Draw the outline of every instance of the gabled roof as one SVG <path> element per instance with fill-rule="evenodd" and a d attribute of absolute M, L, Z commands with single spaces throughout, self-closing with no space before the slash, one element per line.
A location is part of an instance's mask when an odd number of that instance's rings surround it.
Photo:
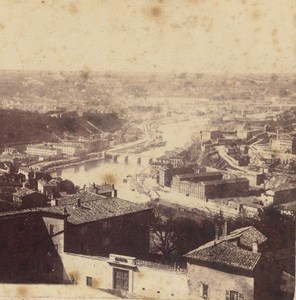
<path fill-rule="evenodd" d="M 38 212 L 45 213 L 55 214 L 59 216 L 65 216 L 67 213 L 67 221 L 72 224 L 77 225 L 96 221 L 129 214 L 143 211 L 150 210 L 147 205 L 134 203 L 129 201 L 117 198 L 108 198 L 86 191 L 84 191 L 79 193 L 67 196 L 58 201 L 58 205 L 49 207 L 39 207 L 4 213 L 0 213 L 0 217 L 4 216 Z M 80 206 L 77 205 L 79 198 L 80 200 Z"/>
<path fill-rule="evenodd" d="M 92 185 L 88 187 L 86 187 L 86 190 L 93 193 L 99 193 L 97 194 L 109 192 L 114 190 L 114 185 L 110 184 L 105 184 L 99 185 L 95 184 L 97 185 Z"/>
<path fill-rule="evenodd" d="M 253 226 L 249 226 L 247 227 L 241 228 L 231 232 L 230 235 L 229 235 L 224 238 L 233 239 L 239 237 L 240 241 L 240 244 L 248 248 L 252 249 L 253 243 L 257 242 L 259 246 L 260 244 L 264 243 L 267 239 L 263 234 L 254 227 Z"/>
<path fill-rule="evenodd" d="M 241 249 L 234 244 L 230 242 L 223 242 L 225 243 L 220 243 L 209 248 L 203 248 L 199 250 L 192 251 L 185 255 L 185 257 L 194 259 L 198 261 L 208 262 L 210 263 L 229 266 L 238 268 L 243 269 L 248 271 L 252 271 L 255 267 L 261 256 L 261 253 L 256 253 L 246 250 Z"/>
<path fill-rule="evenodd" d="M 195 260 L 197 262 L 203 262 L 212 263 L 214 268 L 214 265 L 221 265 L 238 268 L 249 271 L 253 270 L 257 264 L 262 254 L 246 250 L 241 247 L 242 246 L 246 248 L 251 249 L 254 242 L 261 244 L 268 239 L 260 232 L 252 226 L 236 229 L 228 235 L 217 240 L 213 240 L 186 254 L 185 257 Z"/>

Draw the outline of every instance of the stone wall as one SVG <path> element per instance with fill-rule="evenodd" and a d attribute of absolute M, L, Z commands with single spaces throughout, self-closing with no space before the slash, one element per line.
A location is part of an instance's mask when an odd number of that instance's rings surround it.
<path fill-rule="evenodd" d="M 226 299 L 226 290 L 236 291 L 244 295 L 244 300 L 254 300 L 254 278 L 245 276 L 226 273 L 221 271 L 200 266 L 193 264 L 188 263 L 188 282 L 189 294 L 192 298 L 196 299 L 205 299 L 200 296 L 200 288 L 202 283 L 208 286 L 208 300 L 221 300 Z"/>
<path fill-rule="evenodd" d="M 106 257 L 98 257 L 77 255 L 73 254 L 65 253 L 61 255 L 63 264 L 67 274 L 64 274 L 78 284 L 83 286 L 87 286 L 87 278 L 91 278 L 92 288 L 110 289 L 114 289 L 114 269 L 119 269 L 128 271 L 129 285 L 129 293 L 135 293 L 135 294 L 151 298 L 176 299 L 188 299 L 187 278 L 186 270 L 175 271 L 173 268 L 150 262 L 138 261 L 133 265 L 128 265 L 124 263 L 114 263 Z"/>

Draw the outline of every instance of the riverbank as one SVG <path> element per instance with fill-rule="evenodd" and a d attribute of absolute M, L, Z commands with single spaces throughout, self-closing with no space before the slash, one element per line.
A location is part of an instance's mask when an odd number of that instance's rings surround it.
<path fill-rule="evenodd" d="M 139 140 L 128 143 L 120 144 L 109 148 L 104 150 L 105 151 L 93 152 L 88 154 L 84 157 L 83 158 L 79 157 L 72 157 L 67 159 L 44 162 L 40 162 L 30 166 L 31 167 L 42 170 L 42 171 L 51 172 L 49 173 L 54 172 L 66 167 L 70 167 L 88 162 L 94 162 L 105 159 L 104 153 L 110 151 L 121 151 L 132 148 L 133 147 L 138 146 L 147 142 L 147 139 L 139 139 Z"/>
<path fill-rule="evenodd" d="M 155 124 L 158 130 L 167 142 L 165 146 L 155 147 L 147 151 L 131 155 L 131 159 L 125 162 L 123 154 L 117 161 L 100 159 L 101 160 L 88 160 L 78 163 L 65 165 L 52 170 L 52 176 L 58 176 L 70 180 L 80 187 L 86 184 L 95 182 L 99 184 L 106 182 L 114 184 L 118 191 L 118 197 L 137 203 L 142 203 L 152 200 L 150 199 L 165 198 L 159 196 L 155 190 L 148 187 L 149 191 L 142 187 L 136 188 L 140 182 L 135 183 L 136 177 L 140 181 L 141 176 L 145 171 L 149 173 L 149 160 L 164 155 L 166 151 L 176 149 L 180 150 L 186 148 L 191 141 L 192 133 L 202 130 L 204 126 L 202 121 L 194 119 L 177 123 L 175 122 L 169 122 L 165 125 L 157 123 Z M 120 154 L 120 152 L 130 152 L 149 139 L 145 136 L 138 140 L 129 143 L 121 144 L 105 150 L 105 152 L 112 152 Z M 141 165 L 136 158 L 142 156 Z M 163 121 L 169 121 L 166 119 Z M 53 172 L 57 170 L 59 172 Z"/>
<path fill-rule="evenodd" d="M 81 164 L 88 162 L 95 162 L 106 159 L 103 157 L 99 157 L 101 158 L 96 157 L 98 158 L 92 158 L 76 161 L 78 162 L 73 162 L 62 164 L 58 166 L 51 167 L 45 168 L 47 169 L 43 171 L 45 171 L 51 173 L 58 171 L 60 169 L 67 167 L 74 167 Z"/>

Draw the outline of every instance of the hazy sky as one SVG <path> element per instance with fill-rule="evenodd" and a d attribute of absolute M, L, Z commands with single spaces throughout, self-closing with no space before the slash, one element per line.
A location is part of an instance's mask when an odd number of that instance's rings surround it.
<path fill-rule="evenodd" d="M 130 0 L 83 0 L 79 1 L 63 0 L 0 0 L 0 69 L 40 69 L 77 70 L 86 69 L 102 71 L 109 70 L 122 71 L 205 72 L 241 72 L 296 72 L 296 0 L 164 0 L 160 1 Z"/>

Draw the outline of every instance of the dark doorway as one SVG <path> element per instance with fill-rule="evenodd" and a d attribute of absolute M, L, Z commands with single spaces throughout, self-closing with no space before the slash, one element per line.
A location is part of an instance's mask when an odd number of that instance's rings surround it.
<path fill-rule="evenodd" d="M 129 287 L 129 271 L 118 269 L 114 269 L 113 273 L 114 279 L 114 289 L 120 290 L 124 290 L 128 291 Z"/>

